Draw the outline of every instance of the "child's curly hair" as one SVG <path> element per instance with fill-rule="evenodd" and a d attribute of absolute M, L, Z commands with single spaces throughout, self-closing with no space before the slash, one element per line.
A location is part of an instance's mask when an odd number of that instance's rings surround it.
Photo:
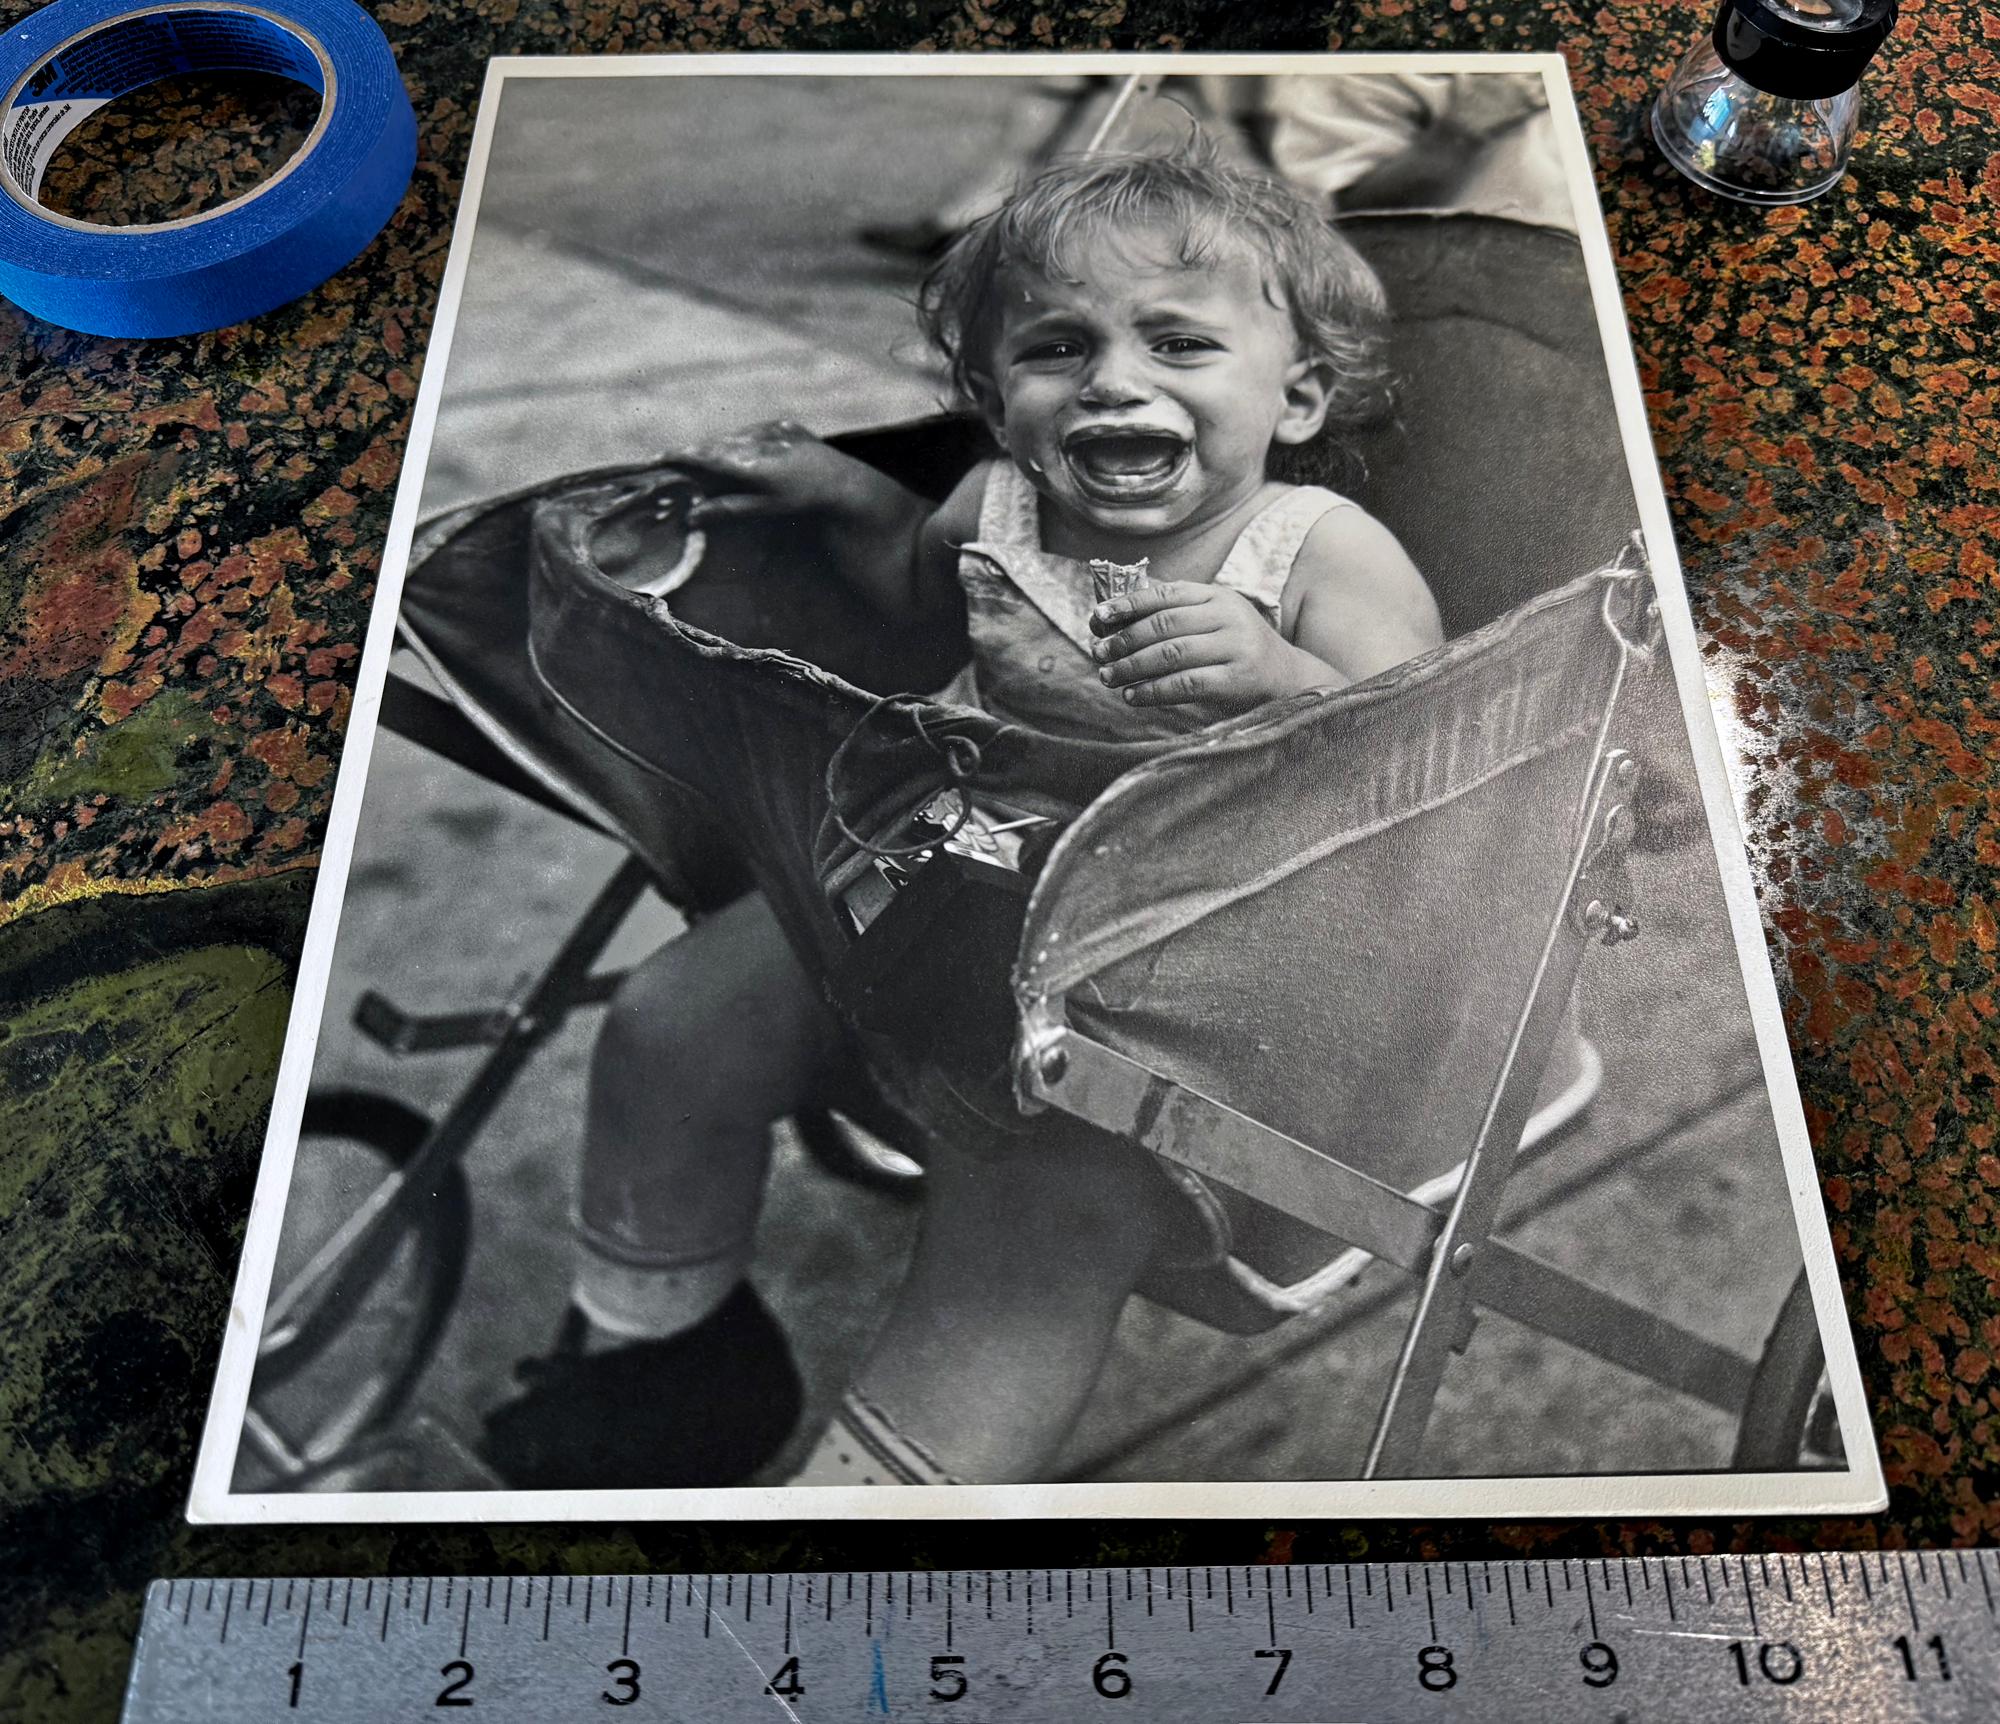
<path fill-rule="evenodd" d="M 991 396 L 990 361 L 1000 322 L 995 286 L 1005 267 L 1023 267 L 1051 279 L 1074 280 L 1071 261 L 1076 245 L 1108 230 L 1141 228 L 1178 237 L 1178 262 L 1200 268 L 1235 249 L 1249 249 L 1265 270 L 1265 291 L 1289 313 L 1304 351 L 1327 362 L 1335 376 L 1324 429 L 1309 445 L 1273 449 L 1273 476 L 1299 483 L 1322 479 L 1337 465 L 1345 437 L 1386 417 L 1392 401 L 1385 355 L 1386 299 L 1375 273 L 1306 195 L 1279 180 L 1229 166 L 1197 128 L 1171 151 L 1096 155 L 1059 160 L 1024 181 L 1002 207 L 969 226 L 927 273 L 917 293 L 918 314 L 926 336 L 944 359 L 962 404 L 982 408 Z"/>

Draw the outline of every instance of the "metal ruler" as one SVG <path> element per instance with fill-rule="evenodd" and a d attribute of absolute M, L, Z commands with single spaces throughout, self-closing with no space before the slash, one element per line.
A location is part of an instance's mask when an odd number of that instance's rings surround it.
<path fill-rule="evenodd" d="M 309 1719 L 371 1724 L 464 1709 L 494 1720 L 795 1720 L 1248 1721 L 1579 1720 L 1763 1719 L 2000 1719 L 2000 1553 L 1894 1554 L 828 1574 L 155 1581 L 148 1594 L 124 1715 L 128 1724 Z"/>

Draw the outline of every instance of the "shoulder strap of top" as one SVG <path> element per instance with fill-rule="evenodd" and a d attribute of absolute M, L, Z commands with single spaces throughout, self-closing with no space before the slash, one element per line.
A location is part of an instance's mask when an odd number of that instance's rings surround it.
<path fill-rule="evenodd" d="M 1039 547 L 1040 540 L 1039 498 L 1032 485 L 1011 460 L 1004 457 L 989 461 L 982 496 L 978 535 L 981 541 Z"/>
<path fill-rule="evenodd" d="M 1275 619 L 1280 611 L 1282 595 L 1305 538 L 1323 517 L 1336 508 L 1357 506 L 1352 500 L 1319 486 L 1300 486 L 1281 493 L 1250 521 L 1238 538 L 1215 581 L 1245 594 Z"/>

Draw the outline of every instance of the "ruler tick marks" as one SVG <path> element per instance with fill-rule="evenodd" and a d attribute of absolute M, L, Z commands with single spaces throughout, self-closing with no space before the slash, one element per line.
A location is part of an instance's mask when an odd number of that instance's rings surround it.
<path fill-rule="evenodd" d="M 272 1611 L 275 1594 L 275 1580 L 267 1582 L 267 1594 L 262 1619 L 262 1626 L 268 1628 Z"/>
<path fill-rule="evenodd" d="M 348 1627 L 351 1613 L 353 1582 L 351 1578 L 347 1582 L 343 1600 L 341 1622 L 343 1630 Z"/>
<path fill-rule="evenodd" d="M 1313 1584 L 1311 1572 L 1309 1564 L 1303 1570 L 1304 1589 L 1307 1614 L 1311 1616 L 1314 1612 Z"/>
<path fill-rule="evenodd" d="M 1747 1569 L 1747 1557 L 1741 1559 L 1743 1572 L 1743 1580 L 1753 1636 L 1761 1637 L 1756 1608 L 1755 1590 L 1751 1584 Z M 1723 1569 L 1726 1582 L 1727 1574 L 1726 1564 Z"/>
<path fill-rule="evenodd" d="M 1113 1615 L 1113 1597 L 1112 1588 L 1107 1584 L 1106 1603 L 1106 1648 L 1116 1648 L 1115 1626 Z"/>
<path fill-rule="evenodd" d="M 1549 1610 L 1553 1611 L 1553 1603 L 1552 1586 L 1547 1565 L 1543 1564 L 1542 1573 L 1546 1604 Z"/>
<path fill-rule="evenodd" d="M 1592 1640 L 1597 1641 L 1601 1640 L 1595 1608 L 1593 1591 L 1586 1561 L 1583 1566 L 1583 1584 L 1585 1593 Z"/>
<path fill-rule="evenodd" d="M 511 1622 L 511 1609 L 514 1587 L 512 1577 L 507 1577 L 503 1595 L 503 1627 L 509 1626 Z"/>
<path fill-rule="evenodd" d="M 1476 1608 L 1470 1571 L 1469 1562 L 1461 1562 L 1461 1567 L 1465 1601 L 1469 1612 Z M 1490 1575 L 1487 1575 L 1487 1590 L 1490 1594 Z M 1449 1577 L 1447 1568 L 1447 1581 Z"/>
<path fill-rule="evenodd" d="M 435 1580 L 427 1580 L 426 1592 L 421 1617 L 421 1625 L 427 1627 L 434 1593 Z M 287 1605 L 288 1610 L 290 1601 L 288 1592 Z"/>
<path fill-rule="evenodd" d="M 1518 1620 L 1515 1610 L 1511 1585 L 1511 1573 L 1503 1561 L 1503 1587 L 1507 1603 L 1510 1626 L 1518 1626 Z"/>
<path fill-rule="evenodd" d="M 1234 1613 L 1233 1588 L 1233 1572 L 1225 1567 L 1224 1573 L 1225 1583 L 1225 1598 L 1227 1614 L 1233 1617 Z"/>
<path fill-rule="evenodd" d="M 309 1585 L 306 1592 L 305 1606 L 302 1615 L 298 1646 L 298 1657 L 303 1660 L 313 1605 L 312 1589 Z"/>
<path fill-rule="evenodd" d="M 391 1588 L 385 1585 L 384 1594 L 384 1603 L 381 1623 L 378 1638 L 380 1642 L 386 1643 L 388 1627 L 393 1603 L 393 1593 Z"/>
<path fill-rule="evenodd" d="M 946 1596 L 945 1623 L 945 1638 L 948 1651 L 952 1649 L 954 1637 L 954 1615 L 952 1594 L 948 1587 Z"/>
<path fill-rule="evenodd" d="M 634 1600 L 634 1583 L 628 1576 L 626 1605 L 621 1636 L 621 1658 L 629 1654 L 631 1622 Z M 786 1626 L 786 1651 L 790 1651 L 790 1620 L 788 1607 Z"/>
<path fill-rule="evenodd" d="M 1357 1627 L 1356 1623 L 1352 1582 L 1352 1568 L 1345 1570 L 1346 1586 L 1347 1615 L 1351 1631 Z"/>
<path fill-rule="evenodd" d="M 1872 1604 L 1873 1598 L 1873 1591 L 1868 1574 L 1865 1558 L 1857 1561 L 1857 1568 L 1865 1599 Z"/>
<path fill-rule="evenodd" d="M 985 1615 L 987 1620 L 993 1620 L 993 1582 L 990 1572 L 986 1575 L 985 1596 Z M 1011 1603 L 1011 1573 L 1008 1574 L 1006 1583 L 1007 1598 Z M 1148 1613 L 1151 1614 L 1150 1569 L 1148 1575 Z M 970 1597 L 971 1577 L 968 1575 L 968 1597 Z"/>
<path fill-rule="evenodd" d="M 1268 1568 L 1265 1575 L 1265 1586 L 1267 1610 L 1267 1621 L 1270 1645 L 1275 1647 L 1277 1643 L 1275 1624 L 1275 1596 Z"/>
<path fill-rule="evenodd" d="M 1145 1571 L 1145 1604 L 1147 1617 L 1152 1617 L 1154 1608 L 1153 1595 L 1153 1582 L 1152 1571 L 1149 1566 Z M 990 1581 L 989 1583 L 989 1602 L 990 1600 Z M 989 1603 L 989 1617 L 990 1615 L 990 1601 Z"/>
<path fill-rule="evenodd" d="M 288 1614 L 293 1608 L 293 1601 L 296 1582 L 288 1579 L 285 1600 L 285 1610 Z"/>
<path fill-rule="evenodd" d="M 1789 1565 L 1781 1555 L 1779 1566 L 1779 1572 L 1782 1589 L 1789 1604 L 1795 1601 L 1790 1578 Z"/>
<path fill-rule="evenodd" d="M 1820 1555 L 1820 1565 L 1829 1617 L 1837 1616 L 1837 1610 L 1831 1582 L 1831 1572 L 1824 1554 Z"/>
<path fill-rule="evenodd" d="M 469 1624 L 473 1603 L 472 1589 L 469 1586 L 464 1603 L 458 1649 L 460 1659 L 465 1658 L 469 1637 Z"/>
<path fill-rule="evenodd" d="M 453 1603 L 455 1582 L 453 1578 L 448 1577 L 444 1608 L 448 1611 Z"/>
<path fill-rule="evenodd" d="M 1066 1600 L 1066 1616 L 1073 1618 L 1074 1614 L 1073 1579 L 1073 1573 L 1066 1571 L 1065 1578 Z"/>
<path fill-rule="evenodd" d="M 1426 1605 L 1432 1641 L 1436 1642 L 1438 1638 L 1436 1623 L 1434 1598 L 1429 1569 L 1427 1565 L 1424 1571 L 1426 1586 Z"/>
<path fill-rule="evenodd" d="M 232 1582 L 225 1596 L 225 1603 L 218 1644 L 226 1644 L 231 1612 L 233 1605 L 233 1597 L 234 1587 Z"/>
<path fill-rule="evenodd" d="M 1562 1570 L 1565 1580 L 1565 1591 L 1569 1592 L 1574 1590 L 1574 1583 L 1571 1577 L 1569 1565 L 1569 1559 L 1565 1558 L 1562 1562 Z"/>
<path fill-rule="evenodd" d="M 1677 1621 L 1677 1612 L 1674 1601 L 1671 1577 L 1671 1570 L 1663 1566 L 1661 1571 L 1669 1614 L 1670 1621 Z"/>
<path fill-rule="evenodd" d="M 1928 1584 L 1928 1576 L 1925 1569 L 1925 1554 L 1920 1550 L 1917 1554 L 1918 1574 L 1920 1582 Z M 1899 1563 L 1906 1563 L 1906 1558 L 1899 1554 Z"/>
<path fill-rule="evenodd" d="M 1714 1602 L 1714 1590 L 1708 1567 L 1706 1556 L 1699 1560 L 1707 1602 L 1712 1606 Z"/>
<path fill-rule="evenodd" d="M 550 1576 L 544 1590 L 544 1617 L 541 1635 L 541 1639 L 546 1642 L 550 1639 L 554 1586 L 554 1578 Z"/>
<path fill-rule="evenodd" d="M 1989 1614 L 1995 1611 L 1995 1601 L 1987 1571 L 1984 1552 L 1975 1555 L 1974 1563 L 1982 1582 Z"/>
<path fill-rule="evenodd" d="M 873 1595 L 874 1585 L 872 1572 L 866 1580 L 865 1617 L 865 1632 L 872 1640 L 873 1634 Z"/>
<path fill-rule="evenodd" d="M 583 1621 L 587 1626 L 592 1619 L 594 1596 L 594 1581 L 586 1582 L 586 1588 L 583 1615 Z M 566 1605 L 573 1605 L 573 1578 L 566 1596 Z"/>
<path fill-rule="evenodd" d="M 1950 1577 L 1941 1556 L 1938 1565 L 1938 1578 L 1947 1602 L 1951 1601 L 1952 1595 Z"/>
<path fill-rule="evenodd" d="M 1630 1583 L 1630 1567 L 1629 1560 L 1621 1558 L 1621 1577 L 1629 1610 L 1634 1607 L 1634 1599 Z"/>
<path fill-rule="evenodd" d="M 1899 1573 L 1902 1589 L 1909 1613 L 1913 1635 L 1920 1632 L 1921 1626 L 1909 1580 L 1907 1564 L 1903 1556 L 1899 1551 Z"/>

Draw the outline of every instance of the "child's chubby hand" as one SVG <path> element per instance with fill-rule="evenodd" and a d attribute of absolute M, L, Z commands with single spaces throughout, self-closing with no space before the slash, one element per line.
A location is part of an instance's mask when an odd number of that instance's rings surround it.
<path fill-rule="evenodd" d="M 1090 615 L 1100 679 L 1131 705 L 1193 707 L 1220 717 L 1239 714 L 1272 699 L 1344 680 L 1332 668 L 1285 640 L 1247 597 L 1231 588 L 1189 582 L 1164 582 L 1104 601 Z"/>
<path fill-rule="evenodd" d="M 867 512 L 867 487 L 859 480 L 870 470 L 820 440 L 795 420 L 774 420 L 746 427 L 671 456 L 673 466 L 686 472 L 704 493 L 690 508 L 690 518 L 697 526 L 733 518 L 811 515 L 826 519 Z"/>

